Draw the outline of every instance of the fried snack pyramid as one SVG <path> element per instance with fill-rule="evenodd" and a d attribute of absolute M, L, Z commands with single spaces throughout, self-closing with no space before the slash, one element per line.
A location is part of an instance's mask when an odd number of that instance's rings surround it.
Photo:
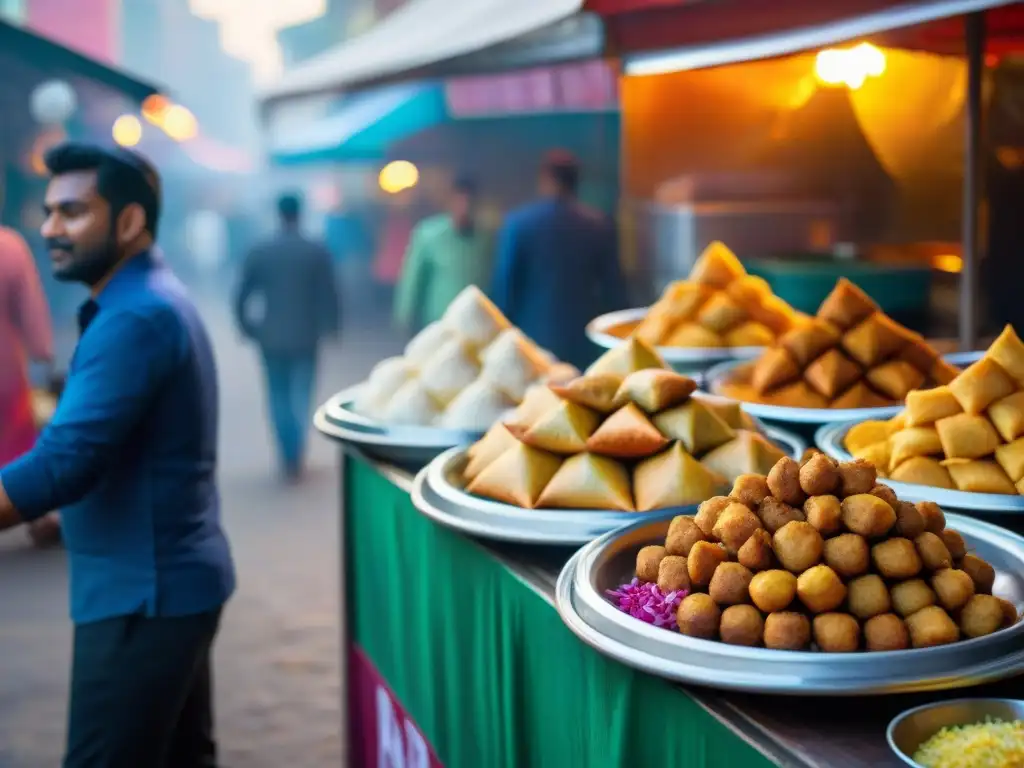
<path fill-rule="evenodd" d="M 483 431 L 523 401 L 532 386 L 572 379 L 580 373 L 573 367 L 560 363 L 514 328 L 491 301 L 476 286 L 469 286 L 457 295 L 440 321 L 430 324 L 408 343 L 402 356 L 386 359 L 375 366 L 356 398 L 354 408 L 359 414 L 391 424 L 428 426 L 469 431 Z"/>
<path fill-rule="evenodd" d="M 933 502 L 901 502 L 891 488 L 877 483 L 875 467 L 863 459 L 841 464 L 815 451 L 801 464 L 786 456 L 765 475 L 747 474 L 737 477 L 728 496 L 711 497 L 701 504 L 695 516 L 677 516 L 671 521 L 664 543 L 642 547 L 637 554 L 635 577 L 665 604 L 652 606 L 656 611 L 675 606 L 675 620 L 664 624 L 692 637 L 738 645 L 790 651 L 815 650 L 824 652 L 887 651 L 931 647 L 984 636 L 1018 622 L 1017 606 L 991 593 L 997 576 L 992 566 L 972 553 L 960 533 L 946 527 L 945 513 Z"/>
<path fill-rule="evenodd" d="M 774 342 L 779 335 L 789 330 L 801 316 L 785 302 L 773 295 L 769 286 L 763 279 L 747 274 L 737 257 L 722 242 L 710 243 L 697 260 L 688 279 L 671 283 L 634 331 L 634 335 L 649 344 L 657 346 L 714 348 L 727 347 L 765 346 Z"/>
<path fill-rule="evenodd" d="M 478 443 L 471 446 L 463 473 L 469 493 L 528 508 L 606 509 L 643 512 L 661 508 L 690 505 L 724 490 L 738 474 L 767 471 L 784 454 L 761 434 L 737 406 L 694 398 L 695 383 L 686 377 L 659 366 L 630 372 L 588 374 L 566 384 L 534 389 L 506 422 L 495 424 Z M 605 354 L 612 360 L 656 361 L 656 354 L 636 338 L 624 342 L 628 355 L 617 349 Z M 608 360 L 599 360 L 598 371 L 609 368 Z"/>
<path fill-rule="evenodd" d="M 1024 494 L 1024 344 L 1012 328 L 1008 325 L 981 359 L 964 370 L 950 383 L 933 389 L 912 391 L 907 396 L 905 409 L 890 421 L 866 421 L 851 428 L 846 437 L 846 447 L 852 454 L 875 462 L 884 476 L 896 481 L 979 493 Z"/>
<path fill-rule="evenodd" d="M 776 344 L 755 361 L 737 368 L 732 379 L 722 383 L 721 392 L 742 401 L 801 408 L 869 408 L 901 403 L 911 390 L 950 382 L 959 371 L 943 361 L 935 350 L 919 335 L 888 318 L 873 300 L 846 278 L 842 278 L 822 304 L 814 318 L 782 335 Z"/>

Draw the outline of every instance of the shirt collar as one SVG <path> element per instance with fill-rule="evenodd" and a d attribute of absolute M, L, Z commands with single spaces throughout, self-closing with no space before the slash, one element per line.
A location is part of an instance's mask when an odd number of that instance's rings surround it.
<path fill-rule="evenodd" d="M 141 276 L 162 265 L 162 260 L 158 250 L 154 248 L 150 250 L 145 250 L 125 260 L 116 270 L 107 283 L 92 300 L 101 307 L 105 300 L 115 295 L 125 288 L 137 282 Z"/>

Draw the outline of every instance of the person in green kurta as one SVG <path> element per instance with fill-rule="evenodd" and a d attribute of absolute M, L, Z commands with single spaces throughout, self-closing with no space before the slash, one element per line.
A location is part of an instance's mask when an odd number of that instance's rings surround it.
<path fill-rule="evenodd" d="M 395 324 L 404 332 L 413 333 L 441 317 L 449 304 L 462 289 L 472 284 L 486 289 L 490 282 L 493 263 L 493 234 L 478 221 L 476 206 L 477 189 L 474 182 L 467 178 L 458 178 L 454 183 L 446 212 L 424 219 L 413 231 L 397 288 L 394 309 Z"/>

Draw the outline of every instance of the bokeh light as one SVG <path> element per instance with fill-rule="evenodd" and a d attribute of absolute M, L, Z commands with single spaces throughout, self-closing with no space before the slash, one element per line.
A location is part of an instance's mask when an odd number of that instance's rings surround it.
<path fill-rule="evenodd" d="M 179 142 L 184 142 L 196 137 L 198 133 L 198 123 L 192 112 L 182 105 L 175 104 L 167 107 L 163 114 L 161 126 L 165 133 L 172 139 Z"/>
<path fill-rule="evenodd" d="M 126 114 L 119 117 L 113 122 L 112 133 L 114 141 L 121 146 L 126 147 L 134 147 L 141 141 L 143 132 L 142 124 L 138 118 L 133 115 Z"/>
<path fill-rule="evenodd" d="M 830 86 L 844 86 L 854 90 L 860 88 L 869 77 L 879 77 L 885 72 L 886 66 L 885 54 L 875 46 L 869 43 L 861 43 L 854 47 L 846 49 L 824 49 L 817 54 L 815 62 L 815 75 L 820 83 Z"/>
<path fill-rule="evenodd" d="M 390 194 L 396 194 L 404 190 L 414 187 L 419 182 L 419 171 L 412 162 L 401 160 L 397 160 L 389 163 L 381 170 L 378 179 L 379 185 L 382 190 Z"/>
<path fill-rule="evenodd" d="M 161 125 L 168 110 L 171 106 L 170 100 L 165 96 L 161 94 L 152 94 L 143 101 L 141 108 L 141 113 L 144 119 L 154 125 Z"/>

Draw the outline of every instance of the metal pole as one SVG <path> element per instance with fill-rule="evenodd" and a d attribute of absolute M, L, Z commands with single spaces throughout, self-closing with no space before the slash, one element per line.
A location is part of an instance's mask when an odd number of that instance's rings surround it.
<path fill-rule="evenodd" d="M 973 350 L 977 340 L 977 307 L 980 239 L 979 226 L 979 210 L 983 195 L 984 167 L 983 142 L 982 85 L 986 29 L 984 12 L 976 12 L 965 16 L 966 53 L 968 72 L 967 95 L 965 118 L 964 176 L 962 195 L 962 265 L 959 301 L 959 338 L 961 351 Z"/>

